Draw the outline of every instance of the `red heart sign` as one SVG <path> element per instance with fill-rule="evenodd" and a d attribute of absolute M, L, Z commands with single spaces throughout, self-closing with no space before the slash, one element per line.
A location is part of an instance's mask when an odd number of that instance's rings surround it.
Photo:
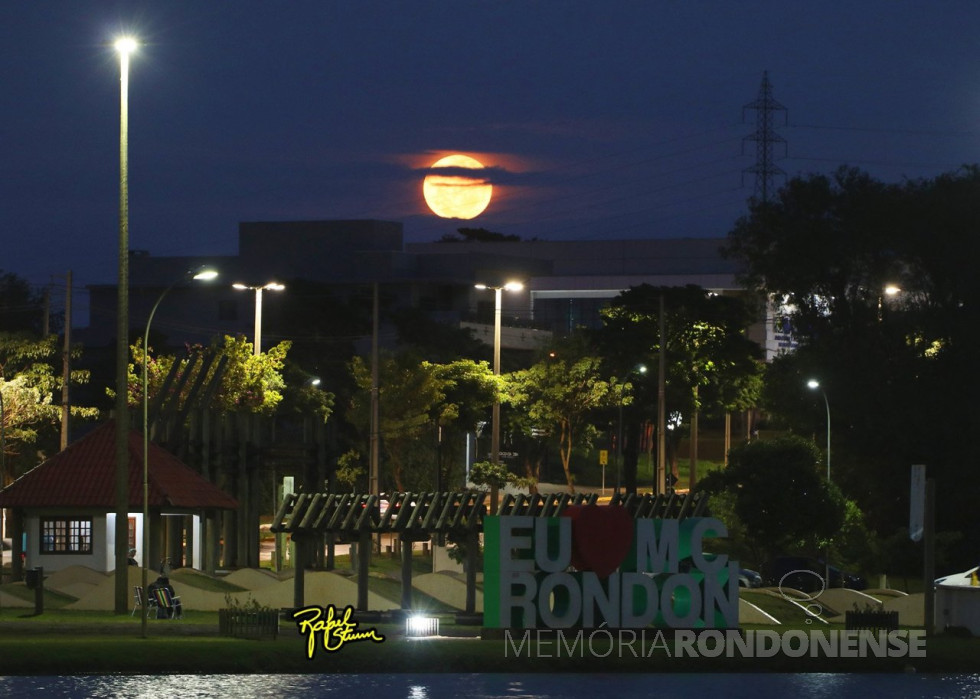
<path fill-rule="evenodd" d="M 622 506 L 608 506 L 586 505 L 584 506 L 567 506 L 560 516 L 572 518 L 572 565 L 578 570 L 595 572 L 599 578 L 605 578 L 616 571 L 629 552 L 633 543 L 633 519 Z"/>

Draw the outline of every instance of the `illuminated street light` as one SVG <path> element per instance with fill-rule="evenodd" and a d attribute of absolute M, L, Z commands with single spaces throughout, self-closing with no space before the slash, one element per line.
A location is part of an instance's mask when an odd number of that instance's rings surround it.
<path fill-rule="evenodd" d="M 617 447 L 617 465 L 616 484 L 614 494 L 619 495 L 621 484 L 621 475 L 623 468 L 623 451 L 622 447 L 623 433 L 623 404 L 626 396 L 621 395 L 619 403 Z M 648 371 L 646 365 L 638 364 L 627 374 L 627 379 L 634 373 L 644 374 Z"/>
<path fill-rule="evenodd" d="M 882 293 L 880 293 L 878 297 L 877 316 L 877 320 L 880 322 L 883 318 L 883 297 L 886 296 L 893 297 L 901 293 L 902 289 L 894 283 L 888 283 L 882 289 Z"/>
<path fill-rule="evenodd" d="M 121 56 L 125 56 L 127 60 L 129 55 L 135 52 L 138 47 L 138 43 L 136 39 L 128 36 L 124 36 L 117 39 L 114 44 L 115 49 L 119 52 Z"/>
<path fill-rule="evenodd" d="M 807 386 L 812 390 L 819 390 L 825 403 L 826 411 L 827 430 L 826 441 L 827 444 L 826 448 L 827 480 L 830 481 L 830 450 L 831 428 L 829 403 L 825 391 L 822 389 L 819 381 L 815 379 L 811 379 L 807 381 Z"/>
<path fill-rule="evenodd" d="M 830 485 L 831 471 L 831 424 L 829 402 L 825 391 L 822 389 L 819 381 L 815 379 L 808 379 L 807 386 L 812 390 L 819 390 L 824 400 L 826 411 L 826 475 L 828 486 Z M 829 566 L 829 544 L 825 554 L 825 586 L 830 587 Z"/>
<path fill-rule="evenodd" d="M 502 290 L 514 292 L 524 289 L 523 283 L 516 281 L 509 281 L 501 286 L 493 286 L 481 283 L 474 286 L 480 290 L 493 290 L 495 295 L 494 331 L 493 350 L 493 369 L 495 377 L 499 377 L 500 373 L 501 316 L 502 312 Z M 491 454 L 491 462 L 495 465 L 499 464 L 500 432 L 500 406 L 499 397 L 495 389 L 494 401 L 492 409 Z M 496 488 L 491 492 L 491 513 L 496 513 Z"/>
<path fill-rule="evenodd" d="M 149 435 L 148 412 L 148 364 L 149 360 L 148 347 L 150 327 L 156 311 L 166 295 L 178 284 L 189 279 L 208 281 L 218 277 L 218 271 L 203 267 L 196 270 L 190 270 L 172 283 L 159 295 L 150 312 L 146 324 L 143 342 L 142 384 L 143 438 L 143 532 L 142 573 L 141 582 L 143 590 L 142 618 L 141 622 L 142 636 L 146 638 L 147 628 L 147 603 L 148 599 L 147 578 L 147 570 L 149 562 L 149 515 L 148 492 L 148 457 Z"/>
<path fill-rule="evenodd" d="M 285 289 L 285 285 L 272 281 L 262 285 L 252 286 L 241 283 L 235 283 L 231 286 L 238 290 L 253 290 L 255 294 L 254 327 L 254 355 L 258 356 L 261 352 L 261 334 L 262 312 L 262 299 L 263 291 L 267 290 L 272 291 L 281 291 Z"/>
<path fill-rule="evenodd" d="M 120 166 L 117 306 L 115 434 L 116 473 L 115 478 L 115 571 L 115 612 L 125 612 L 128 596 L 128 580 L 121 573 L 126 569 L 128 549 L 128 444 L 129 422 L 127 400 L 128 395 L 129 281 L 128 131 L 129 58 L 138 46 L 133 37 L 121 37 L 114 44 L 120 60 L 120 114 L 119 159 Z"/>

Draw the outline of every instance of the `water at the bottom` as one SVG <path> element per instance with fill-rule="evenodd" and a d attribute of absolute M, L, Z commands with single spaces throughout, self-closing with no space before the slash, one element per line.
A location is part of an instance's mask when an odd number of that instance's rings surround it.
<path fill-rule="evenodd" d="M 112 675 L 0 677 L 0 697 L 93 698 L 187 699 L 229 697 L 233 699 L 343 697 L 358 699 L 436 699 L 462 697 L 469 699 L 549 699 L 613 697 L 617 699 L 661 699 L 720 696 L 730 699 L 765 699 L 769 697 L 797 697 L 803 699 L 842 699 L 886 696 L 890 699 L 961 698 L 980 698 L 980 674 L 931 675 L 927 674 L 600 674 L 358 674 L 260 675 L 192 675 L 134 676 Z"/>

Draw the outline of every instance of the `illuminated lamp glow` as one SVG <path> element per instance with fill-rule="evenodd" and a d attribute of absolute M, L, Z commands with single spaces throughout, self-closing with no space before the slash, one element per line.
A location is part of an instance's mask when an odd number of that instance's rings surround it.
<path fill-rule="evenodd" d="M 138 43 L 134 38 L 126 36 L 128 37 L 121 37 L 116 40 L 114 44 L 115 49 L 121 54 L 129 55 L 137 50 Z"/>
<path fill-rule="evenodd" d="M 405 636 L 414 638 L 430 636 L 434 636 L 439 634 L 439 619 L 434 617 L 428 617 L 417 615 L 406 618 Z"/>

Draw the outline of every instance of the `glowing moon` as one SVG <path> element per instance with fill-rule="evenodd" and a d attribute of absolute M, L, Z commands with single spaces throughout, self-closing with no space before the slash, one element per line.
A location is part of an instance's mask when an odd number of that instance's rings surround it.
<path fill-rule="evenodd" d="M 423 195 L 428 206 L 437 215 L 444 218 L 471 219 L 481 214 L 487 207 L 491 199 L 493 187 L 483 179 L 477 177 L 451 176 L 432 174 L 425 177 L 423 183 Z M 430 167 L 437 168 L 449 167 L 473 169 L 483 169 L 484 165 L 475 159 L 465 155 L 455 154 L 441 158 Z"/>

